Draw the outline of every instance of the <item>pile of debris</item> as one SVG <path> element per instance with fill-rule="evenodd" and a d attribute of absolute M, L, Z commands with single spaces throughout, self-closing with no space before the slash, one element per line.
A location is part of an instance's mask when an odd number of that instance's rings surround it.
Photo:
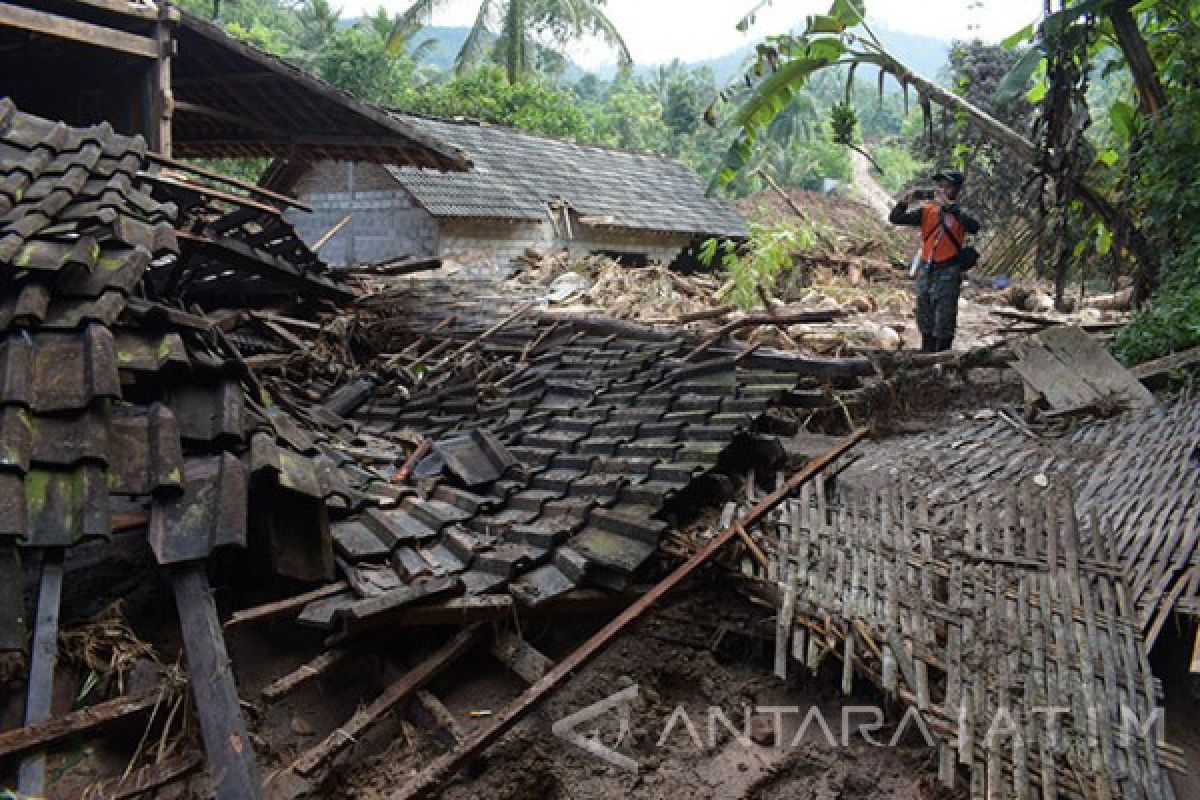
<path fill-rule="evenodd" d="M 331 272 L 281 217 L 295 200 L 158 157 L 105 126 L 77 130 L 23 114 L 0 102 L 0 259 L 6 267 L 0 317 L 0 678 L 22 690 L 6 693 L 0 751 L 21 793 L 47 792 L 47 752 L 65 740 L 129 718 L 150 719 L 122 765 L 49 787 L 54 796 L 133 797 L 187 777 L 197 793 L 239 798 L 329 795 L 357 745 L 393 711 L 405 707 L 445 750 L 395 789 L 404 798 L 439 789 L 665 597 L 719 557 L 746 595 L 771 608 L 777 630 L 776 673 L 841 656 L 846 691 L 860 674 L 917 709 L 941 740 L 941 777 L 953 785 L 961 762 L 973 787 L 1058 787 L 1063 796 L 1173 796 L 1160 768 L 1179 768 L 1179 752 L 1150 740 L 1137 750 L 1112 743 L 1113 697 L 1144 713 L 1157 700 L 1145 654 L 1170 612 L 1196 608 L 1194 462 L 1197 432 L 1190 405 L 1172 410 L 1170 438 L 1147 417 L 1120 417 L 1131 433 L 1088 427 L 1077 441 L 1153 442 L 1166 457 L 1134 459 L 1123 445 L 1105 458 L 1147 479 L 1133 495 L 1099 477 L 1072 495 L 1023 488 L 1017 500 L 976 479 L 1058 481 L 1060 473 L 1025 475 L 1030 443 L 1051 435 L 1047 425 L 1009 414 L 971 432 L 1010 450 L 1011 473 L 969 460 L 956 474 L 988 501 L 963 500 L 964 488 L 895 480 L 907 453 L 954 444 L 918 438 L 867 445 L 854 423 L 914 396 L 929 405 L 927 378 L 1016 362 L 1055 425 L 1107 403 L 1138 407 L 1146 397 L 1100 381 L 1065 328 L 1014 346 L 926 356 L 897 354 L 884 333 L 856 341 L 838 326 L 868 323 L 869 313 L 809 298 L 747 312 L 720 304 L 716 281 L 655 268 L 632 270 L 596 257 L 579 266 L 544 258 L 514 282 L 488 266 Z M 1065 746 L 1039 739 L 1022 751 L 989 747 L 984 721 L 1014 698 L 1066 704 L 1068 685 L 1084 685 L 1105 716 L 1091 727 L 1076 718 Z M 484 644 L 525 686 L 507 706 L 465 734 L 429 686 Z M 407 667 L 352 713 L 362 687 L 341 708 L 290 719 L 291 739 L 275 737 L 270 720 L 338 669 L 386 651 L 402 630 Z M 597 613 L 611 620 L 597 633 L 588 624 L 555 664 L 520 635 L 520 621 L 553 616 L 591 622 Z M 151 609 L 173 593 L 178 620 L 143 640 L 109 605 L 136 585 Z M 59 663 L 60 632 L 105 609 L 101 618 L 67 636 L 77 656 Z M 1019 388 L 1008 369 L 982 390 L 998 398 Z M 1174 486 L 1165 518 L 1149 487 Z M 1076 757 L 1082 742 L 1112 768 Z M 277 661 L 255 656 L 271 644 L 285 650 Z M 244 700 L 247 675 L 259 689 L 253 704 Z M 833 329 L 838 345 L 813 344 Z"/>

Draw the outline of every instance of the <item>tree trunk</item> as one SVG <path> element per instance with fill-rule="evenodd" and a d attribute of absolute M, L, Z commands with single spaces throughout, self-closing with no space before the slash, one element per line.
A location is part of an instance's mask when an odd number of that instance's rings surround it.
<path fill-rule="evenodd" d="M 1166 104 L 1165 92 L 1159 80 L 1156 68 L 1130 9 L 1131 3 L 1126 3 L 1108 11 L 1121 50 L 1130 68 L 1140 98 L 1143 111 L 1148 115 L 1157 114 Z"/>

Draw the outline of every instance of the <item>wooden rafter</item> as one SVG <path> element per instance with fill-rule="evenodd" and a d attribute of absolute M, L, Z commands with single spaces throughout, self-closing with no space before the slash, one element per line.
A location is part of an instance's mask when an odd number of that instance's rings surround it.
<path fill-rule="evenodd" d="M 0 3 L 0 26 L 12 27 L 101 47 L 149 59 L 157 59 L 160 55 L 160 45 L 152 38 L 50 13 L 30 9 L 8 3 Z"/>

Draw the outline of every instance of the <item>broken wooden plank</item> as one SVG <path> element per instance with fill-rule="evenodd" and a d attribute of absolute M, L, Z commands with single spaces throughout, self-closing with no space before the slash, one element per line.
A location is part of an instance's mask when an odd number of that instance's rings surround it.
<path fill-rule="evenodd" d="M 188 562 L 172 569 L 172 581 L 193 695 L 207 759 L 207 767 L 218 797 L 254 799 L 262 796 L 261 785 L 253 750 L 240 709 L 240 700 L 207 576 L 205 562 Z"/>
<path fill-rule="evenodd" d="M 497 659 L 528 684 L 533 684 L 540 680 L 553 666 L 553 661 L 529 644 L 515 632 L 505 629 L 497 632 L 490 643 L 490 651 Z"/>
<path fill-rule="evenodd" d="M 1031 388 L 1040 394 L 1051 408 L 1067 408 L 1086 407 L 1102 399 L 1095 389 L 1065 365 L 1039 340 L 1031 338 L 1017 343 L 1014 348 L 1017 358 L 1011 366 Z"/>
<path fill-rule="evenodd" d="M 737 535 L 736 526 L 730 525 L 711 539 L 705 546 L 656 585 L 645 595 L 611 621 L 527 690 L 495 718 L 494 723 L 473 733 L 460 745 L 431 763 L 393 796 L 393 800 L 407 800 L 428 794 L 440 787 L 464 765 L 478 756 L 528 714 L 543 699 L 602 650 L 617 635 L 646 612 L 656 602 L 707 562 Z M 776 507 L 801 486 L 810 480 L 867 435 L 867 429 L 858 429 L 821 456 L 809 463 L 774 492 L 766 496 L 734 523 L 743 527 L 754 523 Z"/>
<path fill-rule="evenodd" d="M 151 709 L 163 695 L 163 690 L 153 689 L 135 695 L 119 697 L 20 728 L 0 733 L 0 758 L 42 747 L 69 736 L 90 731 L 110 722 Z"/>
<path fill-rule="evenodd" d="M 1153 395 L 1098 342 L 1076 326 L 1059 326 L 1040 333 L 1036 337 L 1056 356 L 1076 374 L 1080 376 L 1102 396 L 1117 398 L 1126 408 L 1151 408 L 1155 403 Z"/>
<path fill-rule="evenodd" d="M 351 222 L 353 215 L 347 213 L 344 217 L 320 237 L 310 248 L 313 253 L 316 253 L 335 236 L 348 224 Z"/>
<path fill-rule="evenodd" d="M 311 206 L 294 197 L 274 191 L 268 188 L 201 167 L 195 164 L 174 159 L 159 153 L 148 153 L 149 160 L 177 171 L 189 172 L 204 178 L 226 184 L 258 196 L 263 199 L 311 213 L 313 210 Z"/>
<path fill-rule="evenodd" d="M 201 754 L 191 751 L 170 757 L 158 763 L 138 768 L 126 776 L 120 776 L 89 787 L 76 796 L 76 800 L 122 800 L 126 798 L 137 797 L 181 778 L 198 769 L 202 763 Z"/>
<path fill-rule="evenodd" d="M 1131 372 L 1139 381 L 1146 382 L 1168 374 L 1176 370 L 1200 364 L 1200 346 L 1198 346 L 1157 359 L 1140 364 L 1132 368 Z"/>
<path fill-rule="evenodd" d="M 418 462 L 427 455 L 432 445 L 431 440 L 426 437 L 422 437 L 419 443 L 412 453 L 407 457 L 405 461 L 392 478 L 393 483 L 402 484 L 406 482 Z"/>
<path fill-rule="evenodd" d="M 59 548 L 48 548 L 42 551 L 42 561 L 32 646 L 30 674 L 27 688 L 24 721 L 26 727 L 41 723 L 50 717 L 58 650 L 58 631 L 63 575 L 63 550 Z M 17 787 L 21 793 L 37 797 L 45 793 L 45 755 L 37 752 L 25 757 L 19 765 Z"/>
<path fill-rule="evenodd" d="M 262 689 L 261 694 L 266 702 L 274 702 L 300 688 L 315 679 L 327 673 L 346 660 L 351 653 L 346 649 L 335 648 L 323 652 L 314 658 L 274 681 Z"/>
<path fill-rule="evenodd" d="M 310 777 L 353 743 L 382 716 L 423 687 L 443 669 L 467 651 L 474 643 L 484 628 L 481 623 L 476 623 L 463 630 L 448 642 L 390 685 L 370 704 L 358 710 L 346 724 L 336 729 L 321 742 L 301 755 L 291 766 L 290 770 L 301 776 Z"/>
<path fill-rule="evenodd" d="M 385 592 L 376 596 L 356 600 L 333 611 L 333 620 L 335 624 L 352 624 L 375 616 L 392 612 L 421 600 L 426 600 L 461 594 L 465 588 L 459 577 L 445 577 L 425 580 L 410 586 L 405 586 Z"/>
<path fill-rule="evenodd" d="M 466 735 L 454 716 L 437 697 L 423 688 L 416 692 L 408 708 L 408 716 L 434 739 L 447 748 L 455 747 Z"/>
<path fill-rule="evenodd" d="M 333 596 L 350 588 L 345 580 L 327 585 L 306 593 L 236 612 L 225 622 L 224 627 L 228 629 L 244 625 L 264 622 L 299 612 L 311 602 Z"/>
<path fill-rule="evenodd" d="M 633 587 L 620 592 L 591 589 L 578 589 L 530 606 L 517 604 L 511 595 L 470 595 L 422 605 L 403 608 L 347 625 L 339 632 L 329 638 L 326 644 L 335 645 L 376 630 L 410 627 L 429 627 L 447 625 L 464 625 L 474 622 L 510 619 L 516 614 L 520 619 L 560 616 L 579 616 L 617 611 L 633 603 L 648 590 L 644 587 Z"/>
<path fill-rule="evenodd" d="M 379 264 L 355 266 L 345 268 L 344 272 L 349 275 L 370 276 L 398 276 L 439 269 L 443 264 L 443 259 L 436 257 L 430 258 L 411 258 L 384 262 Z"/>
<path fill-rule="evenodd" d="M 281 212 L 273 206 L 260 202 L 249 197 L 228 192 L 202 184 L 191 182 L 182 176 L 178 176 L 165 172 L 139 172 L 138 177 L 156 184 L 188 192 L 192 192 L 206 198 L 223 202 L 241 207 L 251 208 L 264 214 L 277 217 Z"/>
<path fill-rule="evenodd" d="M 714 308 L 708 309 L 682 314 L 672 320 L 677 324 L 686 324 L 701 321 L 718 319 L 736 311 L 737 307 L 733 305 L 724 305 Z"/>
<path fill-rule="evenodd" d="M 1114 405 L 1127 408 L 1142 408 L 1154 405 L 1153 395 L 1126 370 L 1097 342 L 1077 327 L 1064 325 L 1051 328 L 1031 338 L 1017 343 L 1014 348 L 1018 357 L 1012 366 L 1027 384 L 1042 395 L 1051 410 L 1063 412 L 1070 409 L 1101 408 Z"/>

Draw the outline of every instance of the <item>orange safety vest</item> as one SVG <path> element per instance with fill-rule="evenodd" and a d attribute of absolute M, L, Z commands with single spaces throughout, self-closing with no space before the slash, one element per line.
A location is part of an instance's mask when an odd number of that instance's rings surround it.
<path fill-rule="evenodd" d="M 921 259 L 927 262 L 940 263 L 958 256 L 959 249 L 954 240 L 961 244 L 965 243 L 966 230 L 956 216 L 948 214 L 944 216 L 947 226 L 954 235 L 953 239 L 947 235 L 941 224 L 942 216 L 939 205 L 932 203 L 925 203 L 922 208 L 921 230 L 922 234 L 922 242 Z"/>

